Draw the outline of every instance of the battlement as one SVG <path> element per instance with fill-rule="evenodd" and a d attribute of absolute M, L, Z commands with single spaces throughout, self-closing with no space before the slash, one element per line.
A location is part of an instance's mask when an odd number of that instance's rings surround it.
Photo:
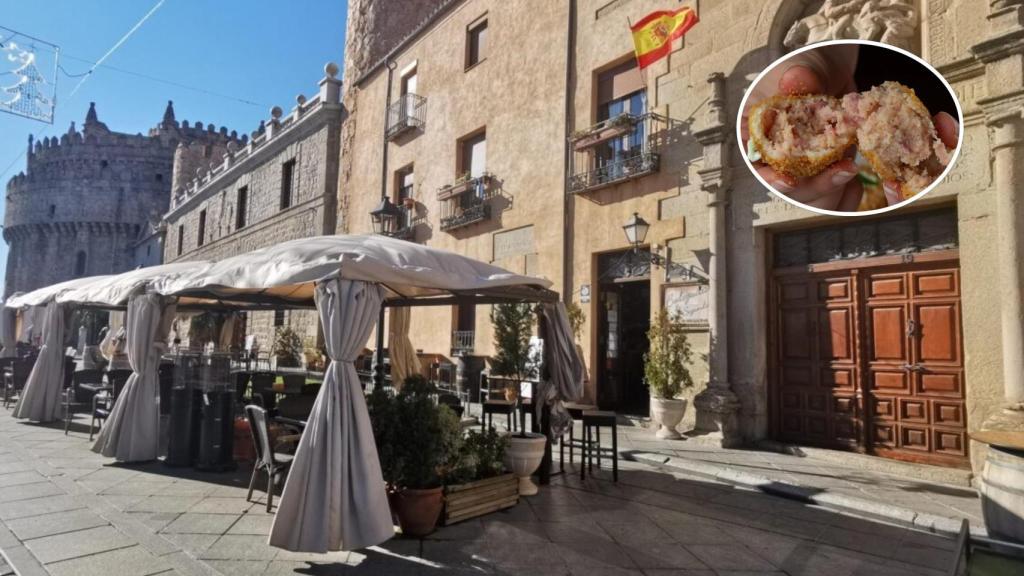
<path fill-rule="evenodd" d="M 232 172 L 234 167 L 266 148 L 309 118 L 326 109 L 340 110 L 341 87 L 342 81 L 336 78 L 339 70 L 337 65 L 329 62 L 324 67 L 325 76 L 320 80 L 318 93 L 310 99 L 300 93 L 296 98 L 296 104 L 287 116 L 279 105 L 272 107 L 269 120 L 262 120 L 250 138 L 233 139 L 220 146 L 210 146 L 195 142 L 178 146 L 175 156 L 175 176 L 172 188 L 171 209 L 179 207 L 197 194 L 212 182 L 228 172 Z"/>

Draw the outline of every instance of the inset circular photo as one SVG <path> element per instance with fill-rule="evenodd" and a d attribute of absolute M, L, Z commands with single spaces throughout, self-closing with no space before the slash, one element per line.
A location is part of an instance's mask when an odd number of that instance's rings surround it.
<path fill-rule="evenodd" d="M 760 73 L 744 96 L 737 121 L 737 142 L 748 167 L 763 185 L 786 201 L 818 213 L 846 216 L 868 215 L 892 210 L 919 199 L 943 179 L 955 162 L 962 146 L 962 109 L 950 85 L 932 66 L 910 52 L 877 42 L 857 40 L 839 40 L 811 45 L 781 57 Z"/>

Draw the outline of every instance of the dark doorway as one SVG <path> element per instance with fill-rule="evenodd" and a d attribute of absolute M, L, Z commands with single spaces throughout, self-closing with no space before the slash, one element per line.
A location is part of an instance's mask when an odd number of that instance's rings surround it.
<path fill-rule="evenodd" d="M 606 260 L 602 257 L 602 278 L 599 285 L 598 330 L 597 393 L 600 408 L 636 415 L 646 416 L 649 411 L 649 396 L 643 377 L 643 357 L 649 346 L 647 335 L 650 322 L 650 285 L 648 276 L 625 276 L 616 272 L 623 268 L 615 266 L 615 259 Z"/>

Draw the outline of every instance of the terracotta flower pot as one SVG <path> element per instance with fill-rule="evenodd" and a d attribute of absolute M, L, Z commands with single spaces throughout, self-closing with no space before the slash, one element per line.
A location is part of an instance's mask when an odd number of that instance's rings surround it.
<path fill-rule="evenodd" d="M 403 489 L 394 495 L 393 502 L 403 534 L 416 537 L 422 537 L 428 535 L 434 531 L 443 506 L 443 495 L 441 487 L 427 489 Z"/>
<path fill-rule="evenodd" d="M 531 476 L 538 468 L 543 458 L 547 437 L 541 434 L 529 433 L 524 436 L 517 434 L 509 437 L 509 445 L 505 451 L 504 460 L 505 467 L 513 472 L 519 481 L 519 494 L 526 496 L 538 494 L 538 487 L 531 481 Z"/>
<path fill-rule="evenodd" d="M 651 396 L 650 400 L 652 420 L 660 425 L 656 433 L 656 437 L 664 439 L 678 439 L 682 437 L 676 429 L 683 417 L 687 404 L 686 399 L 668 399 Z"/>

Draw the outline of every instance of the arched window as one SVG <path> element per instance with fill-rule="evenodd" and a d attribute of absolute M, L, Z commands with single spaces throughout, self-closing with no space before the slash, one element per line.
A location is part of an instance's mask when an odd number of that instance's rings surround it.
<path fill-rule="evenodd" d="M 52 204 L 49 207 L 49 215 L 51 219 L 55 216 L 56 206 Z"/>
<path fill-rule="evenodd" d="M 87 256 L 85 251 L 79 251 L 76 256 L 75 272 L 75 276 L 80 277 L 85 275 L 86 266 L 87 260 Z"/>

